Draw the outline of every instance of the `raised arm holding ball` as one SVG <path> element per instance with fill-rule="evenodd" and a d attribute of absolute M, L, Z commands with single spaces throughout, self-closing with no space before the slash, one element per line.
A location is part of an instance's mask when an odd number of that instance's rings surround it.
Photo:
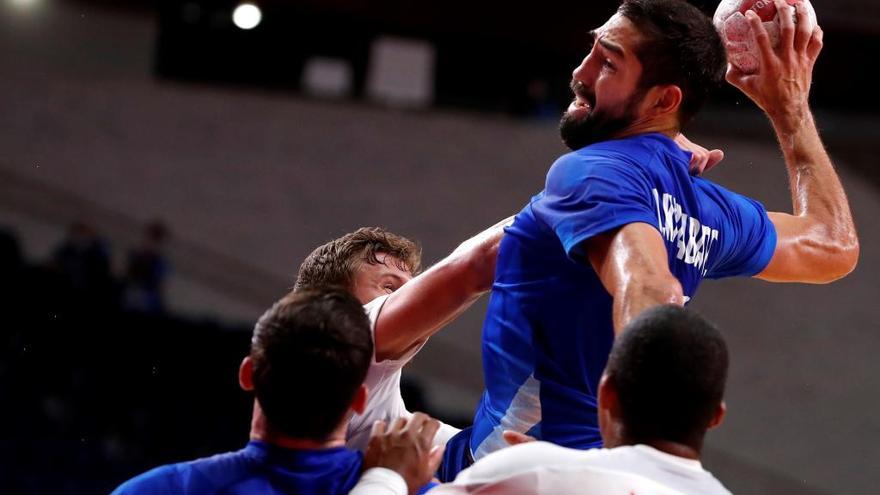
<path fill-rule="evenodd" d="M 816 23 L 812 8 L 801 1 L 790 5 L 784 0 L 775 0 L 780 41 L 775 48 L 768 30 L 755 10 L 747 10 L 746 15 L 759 56 L 759 66 L 754 73 L 747 73 L 733 64 L 728 66 L 727 80 L 755 102 L 770 118 L 783 152 L 788 171 L 794 214 L 770 212 L 769 216 L 777 230 L 777 246 L 771 261 L 758 277 L 768 281 L 825 283 L 843 277 L 853 269 L 859 256 L 859 243 L 845 192 L 819 136 L 808 101 L 813 69 L 823 45 L 823 31 Z"/>

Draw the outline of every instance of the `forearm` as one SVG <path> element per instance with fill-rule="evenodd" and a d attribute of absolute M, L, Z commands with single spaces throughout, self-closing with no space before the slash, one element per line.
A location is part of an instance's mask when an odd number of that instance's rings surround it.
<path fill-rule="evenodd" d="M 836 279 L 852 270 L 857 260 L 859 247 L 857 234 L 844 188 L 822 143 L 812 115 L 805 104 L 803 110 L 792 115 L 777 116 L 772 119 L 788 170 L 794 219 L 798 224 L 795 248 L 803 260 L 814 260 L 814 264 L 833 261 L 828 279 Z M 790 242 L 790 238 L 781 242 Z"/>
<path fill-rule="evenodd" d="M 655 228 L 644 223 L 631 223 L 616 231 L 591 239 L 585 248 L 590 262 L 604 286 L 613 299 L 612 311 L 615 335 L 620 333 L 629 322 L 645 310 L 658 305 L 669 304 L 683 305 L 685 301 L 681 284 L 669 270 L 666 247 L 662 238 Z"/>
<path fill-rule="evenodd" d="M 809 110 L 805 110 L 800 116 L 772 119 L 788 170 L 794 215 L 812 220 L 825 229 L 828 238 L 844 243 L 857 243 L 857 238 L 851 213 L 844 189 L 818 134 L 813 117 Z"/>
<path fill-rule="evenodd" d="M 631 280 L 622 287 L 614 297 L 613 309 L 614 329 L 615 335 L 619 334 L 631 321 L 644 311 L 653 307 L 666 304 L 683 305 L 685 301 L 683 295 L 681 286 L 677 279 L 671 276 L 665 277 L 647 277 L 636 280 Z"/>

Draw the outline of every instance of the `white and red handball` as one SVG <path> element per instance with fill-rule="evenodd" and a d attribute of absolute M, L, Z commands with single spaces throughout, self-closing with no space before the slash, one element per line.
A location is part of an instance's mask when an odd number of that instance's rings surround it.
<path fill-rule="evenodd" d="M 748 10 L 753 10 L 759 17 L 768 33 L 771 43 L 774 48 L 779 45 L 780 31 L 778 14 L 776 6 L 773 0 L 722 0 L 715 13 L 713 23 L 721 36 L 726 48 L 729 62 L 746 74 L 752 74 L 758 72 L 760 65 L 759 50 L 752 34 L 749 22 L 745 15 Z M 811 30 L 816 26 L 817 20 L 815 12 L 809 0 L 786 0 L 787 4 L 793 6 L 798 3 L 802 3 L 806 9 Z"/>

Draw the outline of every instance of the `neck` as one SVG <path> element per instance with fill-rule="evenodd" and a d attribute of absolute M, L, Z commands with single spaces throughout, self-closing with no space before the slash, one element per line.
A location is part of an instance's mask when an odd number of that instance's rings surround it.
<path fill-rule="evenodd" d="M 642 134 L 653 133 L 661 133 L 673 139 L 679 132 L 678 126 L 676 121 L 666 118 L 657 119 L 656 117 L 651 119 L 638 119 L 628 126 L 614 135 L 613 138 L 623 138 Z"/>
<path fill-rule="evenodd" d="M 253 411 L 250 435 L 250 439 L 260 441 L 283 448 L 309 450 L 334 448 L 345 446 L 345 434 L 347 422 L 343 421 L 325 440 L 317 440 L 302 438 L 291 437 L 283 434 L 275 430 L 268 422 L 258 403 L 255 399 Z"/>
<path fill-rule="evenodd" d="M 610 447 L 623 446 L 627 445 L 631 446 L 639 444 L 647 445 L 665 453 L 679 457 L 700 461 L 703 437 L 698 439 L 693 443 L 685 443 L 662 439 L 650 440 L 642 438 L 631 437 L 621 425 L 614 432 L 613 436 L 610 435 L 606 442 L 606 447 Z"/>
<path fill-rule="evenodd" d="M 644 442 L 643 443 L 665 453 L 679 457 L 694 460 L 700 460 L 700 449 L 692 446 L 676 442 L 661 440 L 656 441 Z"/>

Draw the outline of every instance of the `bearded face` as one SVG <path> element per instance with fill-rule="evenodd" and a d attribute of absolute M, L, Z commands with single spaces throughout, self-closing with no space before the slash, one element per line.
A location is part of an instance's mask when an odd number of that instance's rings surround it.
<path fill-rule="evenodd" d="M 637 119 L 636 108 L 644 95 L 643 91 L 637 91 L 614 110 L 604 109 L 600 110 L 595 108 L 596 104 L 595 94 L 581 83 L 573 80 L 569 86 L 576 97 L 561 118 L 559 129 L 561 138 L 566 146 L 573 151 L 595 143 L 611 139 L 618 133 L 632 124 Z"/>

